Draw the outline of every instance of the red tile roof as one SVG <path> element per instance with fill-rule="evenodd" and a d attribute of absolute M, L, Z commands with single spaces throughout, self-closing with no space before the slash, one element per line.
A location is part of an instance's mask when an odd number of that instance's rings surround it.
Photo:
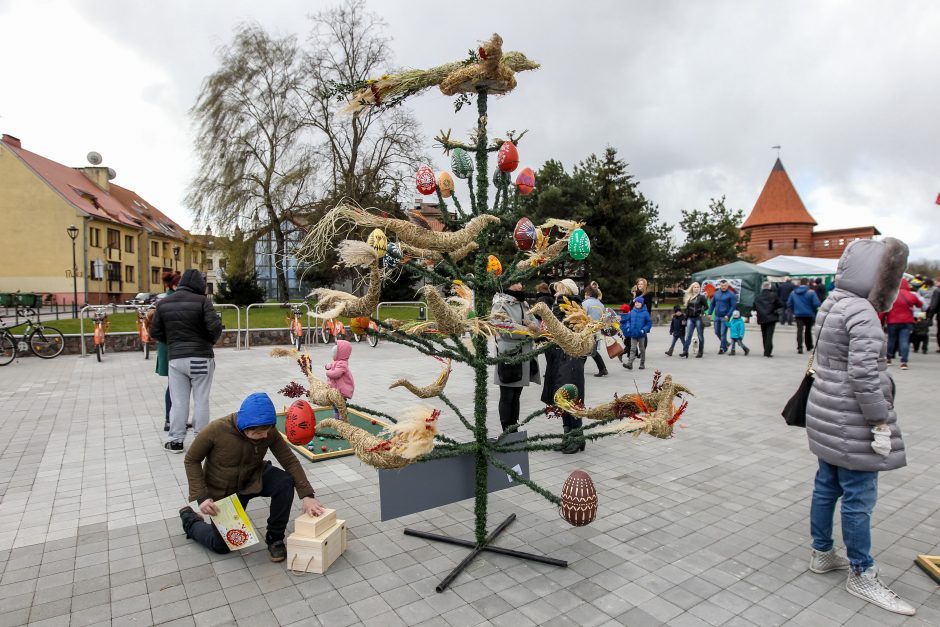
<path fill-rule="evenodd" d="M 816 225 L 817 223 L 806 209 L 785 170 L 782 163 L 778 158 L 752 211 L 741 227 L 743 229 L 757 226 L 781 224 L 809 224 Z"/>
<path fill-rule="evenodd" d="M 82 212 L 95 218 L 120 224 L 134 228 L 142 228 L 166 238 L 183 239 L 190 235 L 181 226 L 145 201 L 134 192 L 111 183 L 108 192 L 97 185 L 77 169 L 56 162 L 22 148 L 18 139 L 3 134 L 3 145 L 69 203 Z"/>

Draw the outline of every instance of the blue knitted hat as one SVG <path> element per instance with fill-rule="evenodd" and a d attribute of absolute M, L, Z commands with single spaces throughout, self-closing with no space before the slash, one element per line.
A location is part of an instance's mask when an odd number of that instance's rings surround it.
<path fill-rule="evenodd" d="M 634 299 L 634 303 L 638 304 L 642 304 L 641 305 L 645 303 L 644 299 L 642 296 L 638 296 Z"/>
<path fill-rule="evenodd" d="M 254 427 L 271 426 L 276 425 L 276 411 L 272 401 L 266 393 L 261 392 L 251 394 L 244 399 L 238 412 L 236 424 L 239 430 L 243 430 Z"/>

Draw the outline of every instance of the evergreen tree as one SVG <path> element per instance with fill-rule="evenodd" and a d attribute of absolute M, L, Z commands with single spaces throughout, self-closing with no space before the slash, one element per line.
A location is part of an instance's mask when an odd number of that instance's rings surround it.
<path fill-rule="evenodd" d="M 677 250 L 675 256 L 675 266 L 687 276 L 699 271 L 732 262 L 739 258 L 747 248 L 748 238 L 739 228 L 744 218 L 743 210 L 734 211 L 725 206 L 725 196 L 720 199 L 711 199 L 707 210 L 683 210 L 680 226 L 685 235 L 685 241 Z"/>

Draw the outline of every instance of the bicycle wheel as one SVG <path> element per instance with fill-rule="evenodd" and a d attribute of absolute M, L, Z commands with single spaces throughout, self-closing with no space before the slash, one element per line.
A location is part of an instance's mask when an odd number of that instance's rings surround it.
<path fill-rule="evenodd" d="M 292 330 L 291 333 L 292 342 L 294 347 L 299 352 L 302 348 L 303 342 L 303 338 L 302 334 L 298 334 Z"/>
<path fill-rule="evenodd" d="M 102 360 L 103 346 L 103 344 L 96 344 L 95 347 L 96 357 L 99 364 Z"/>
<path fill-rule="evenodd" d="M 364 334 L 352 333 L 352 339 L 357 343 L 361 342 Z"/>
<path fill-rule="evenodd" d="M 15 339 L 9 332 L 5 331 L 0 335 L 0 366 L 5 366 L 15 359 L 17 355 L 17 348 Z"/>
<path fill-rule="evenodd" d="M 372 333 L 367 335 L 367 340 L 368 344 L 372 347 L 376 347 L 378 343 L 378 339 L 379 339 L 377 334 Z"/>
<path fill-rule="evenodd" d="M 51 359 L 61 354 L 64 349 L 64 336 L 60 331 L 52 327 L 44 326 L 38 326 L 30 334 L 27 341 L 32 352 L 39 357 L 46 359 Z"/>

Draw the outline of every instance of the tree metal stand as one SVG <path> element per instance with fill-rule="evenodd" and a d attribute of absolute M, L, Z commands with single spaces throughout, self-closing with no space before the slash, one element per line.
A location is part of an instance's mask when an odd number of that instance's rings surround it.
<path fill-rule="evenodd" d="M 473 549 L 441 582 L 436 588 L 437 593 L 443 593 L 454 580 L 481 552 L 485 551 L 565 568 L 569 565 L 566 561 L 490 545 L 516 518 L 516 514 L 511 514 L 487 536 L 483 544 L 478 544 L 474 542 L 412 529 L 405 529 L 403 534 L 465 547 Z"/>

